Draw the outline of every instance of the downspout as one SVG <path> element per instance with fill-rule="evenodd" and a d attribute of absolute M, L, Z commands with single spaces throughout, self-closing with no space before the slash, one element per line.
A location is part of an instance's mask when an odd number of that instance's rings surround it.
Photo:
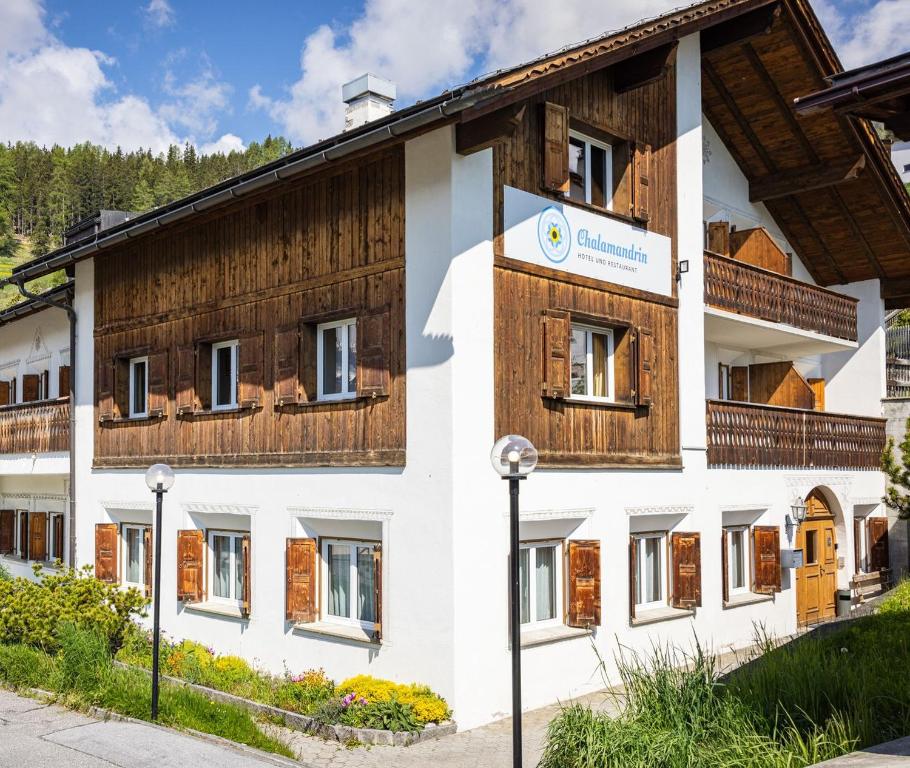
<path fill-rule="evenodd" d="M 69 319 L 70 355 L 69 400 L 69 473 L 68 506 L 69 544 L 67 561 L 70 567 L 75 567 L 76 562 L 75 490 L 76 482 L 75 455 L 76 411 L 75 391 L 76 371 L 76 313 L 72 305 L 72 294 L 68 303 L 54 300 L 34 294 L 25 288 L 23 279 L 21 278 L 14 283 L 21 295 L 31 300 L 65 311 Z"/>

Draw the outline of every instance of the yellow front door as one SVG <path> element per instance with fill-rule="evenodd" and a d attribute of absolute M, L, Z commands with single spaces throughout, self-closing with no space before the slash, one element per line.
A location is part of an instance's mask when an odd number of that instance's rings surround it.
<path fill-rule="evenodd" d="M 806 500 L 808 508 L 806 519 L 799 528 L 796 539 L 796 547 L 803 550 L 803 567 L 796 570 L 797 609 L 798 624 L 807 625 L 835 616 L 837 558 L 836 553 L 836 540 L 833 514 L 820 492 L 814 490 Z"/>

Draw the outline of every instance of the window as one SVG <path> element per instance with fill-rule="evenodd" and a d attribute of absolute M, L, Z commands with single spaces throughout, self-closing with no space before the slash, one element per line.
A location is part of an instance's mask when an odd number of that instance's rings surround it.
<path fill-rule="evenodd" d="M 357 327 L 355 318 L 317 325 L 317 398 L 321 400 L 336 400 L 354 398 L 357 392 L 357 367 L 356 363 Z"/>
<path fill-rule="evenodd" d="M 719 384 L 718 399 L 723 400 L 728 400 L 732 399 L 732 386 L 730 366 L 723 364 L 719 364 Z"/>
<path fill-rule="evenodd" d="M 129 418 L 136 418 L 148 416 L 148 357 L 140 357 L 129 360 Z"/>
<path fill-rule="evenodd" d="M 817 530 L 805 530 L 805 544 L 804 561 L 806 565 L 815 564 L 818 562 L 817 551 Z"/>
<path fill-rule="evenodd" d="M 237 408 L 238 358 L 239 344 L 237 340 L 223 342 L 212 344 L 212 410 L 220 410 Z"/>
<path fill-rule="evenodd" d="M 744 526 L 726 528 L 727 556 L 727 576 L 728 592 L 729 596 L 746 593 L 750 591 L 749 533 L 749 528 Z"/>
<path fill-rule="evenodd" d="M 215 602 L 226 603 L 239 606 L 242 604 L 244 591 L 243 542 L 244 534 L 240 533 L 215 531 L 209 534 L 209 569 L 210 599 Z"/>
<path fill-rule="evenodd" d="M 145 544 L 145 527 L 137 525 L 123 525 L 122 529 L 123 543 L 123 584 L 143 589 L 145 585 L 145 565 L 146 561 Z"/>
<path fill-rule="evenodd" d="M 644 534 L 635 537 L 635 600 L 636 608 L 644 610 L 666 606 L 665 576 L 666 572 L 666 536 L 663 532 L 662 533 Z"/>
<path fill-rule="evenodd" d="M 62 513 L 51 513 L 49 517 L 48 533 L 50 541 L 49 552 L 50 550 L 52 560 L 63 560 L 65 543 L 64 538 L 64 517 Z"/>
<path fill-rule="evenodd" d="M 591 328 L 579 325 L 571 325 L 571 397 L 591 399 L 603 401 L 613 401 L 615 395 L 613 376 L 613 362 L 614 338 L 612 330 Z"/>
<path fill-rule="evenodd" d="M 366 630 L 373 630 L 376 619 L 376 600 L 374 554 L 375 543 L 362 541 L 327 540 L 322 543 L 324 619 L 330 622 L 358 626 Z"/>
<path fill-rule="evenodd" d="M 523 630 L 562 624 L 561 593 L 560 542 L 538 542 L 536 543 L 523 543 L 520 548 L 519 561 L 520 603 L 520 620 Z"/>
<path fill-rule="evenodd" d="M 608 144 L 597 141 L 571 130 L 569 141 L 569 172 L 570 180 L 569 191 L 565 194 L 571 199 L 608 209 L 612 209 L 612 147 Z"/>

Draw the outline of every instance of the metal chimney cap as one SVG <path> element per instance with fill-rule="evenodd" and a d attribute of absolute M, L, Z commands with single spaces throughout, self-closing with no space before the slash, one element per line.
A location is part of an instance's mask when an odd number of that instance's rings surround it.
<path fill-rule="evenodd" d="M 342 86 L 342 99 L 346 104 L 359 98 L 371 94 L 392 101 L 396 98 L 396 87 L 395 83 L 367 72 Z"/>

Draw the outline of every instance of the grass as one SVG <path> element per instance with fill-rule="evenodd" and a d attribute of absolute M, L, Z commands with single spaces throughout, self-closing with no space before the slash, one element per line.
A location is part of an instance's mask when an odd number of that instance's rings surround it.
<path fill-rule="evenodd" d="M 697 646 L 693 655 L 658 647 L 646 656 L 633 653 L 620 654 L 618 665 L 627 696 L 622 715 L 615 719 L 579 705 L 566 707 L 550 725 L 541 768 L 709 768 L 800 768 L 910 733 L 910 582 L 905 582 L 889 597 L 877 615 L 857 619 L 844 628 L 823 636 L 810 635 L 778 648 L 768 637 L 761 637 L 761 655 L 723 679 L 718 675 L 713 658 Z"/>
<path fill-rule="evenodd" d="M 52 656 L 41 650 L 23 645 L 0 645 L 0 679 L 14 688 L 40 688 L 54 692 L 59 703 L 81 711 L 95 705 L 135 719 L 151 720 L 151 680 L 143 671 L 124 669 L 113 665 L 107 641 L 100 633 L 66 624 L 60 629 L 60 652 Z M 159 719 L 160 724 L 184 730 L 193 730 L 221 737 L 265 751 L 293 758 L 293 753 L 284 743 L 265 734 L 248 712 L 233 706 L 214 702 L 199 694 L 186 688 L 164 684 L 160 690 Z"/>

